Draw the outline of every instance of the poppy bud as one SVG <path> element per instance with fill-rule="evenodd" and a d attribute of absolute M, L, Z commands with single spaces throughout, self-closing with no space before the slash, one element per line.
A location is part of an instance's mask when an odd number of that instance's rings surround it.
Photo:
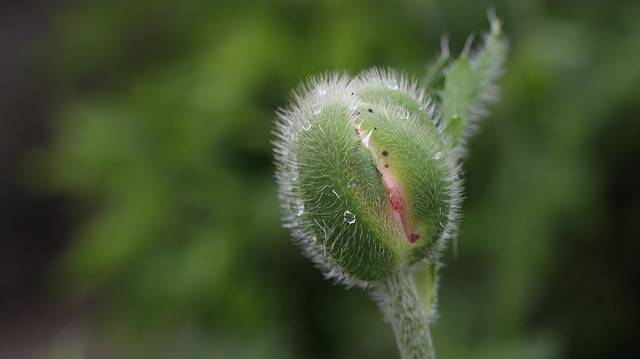
<path fill-rule="evenodd" d="M 304 251 L 326 275 L 350 286 L 355 285 L 370 288 L 386 319 L 392 324 L 402 358 L 435 358 L 428 327 L 429 314 L 434 313 L 438 260 L 446 241 L 455 234 L 461 198 L 461 165 L 467 139 L 474 131 L 477 119 L 485 113 L 482 106 L 497 97 L 494 81 L 501 73 L 507 50 L 499 21 L 490 12 L 491 32 L 484 37 L 484 46 L 470 54 L 471 41 L 458 59 L 451 61 L 445 42 L 442 53 L 421 82 L 394 70 L 369 69 L 353 77 L 343 73 L 333 73 L 312 78 L 298 88 L 290 105 L 279 111 L 274 134 L 276 173 L 284 222 Z M 416 283 L 413 274 L 421 268 L 426 269 Z M 425 298 L 421 304 L 416 285 Z"/>
<path fill-rule="evenodd" d="M 415 81 L 394 71 L 372 69 L 352 78 L 344 74 L 333 74 L 314 78 L 297 90 L 293 105 L 278 114 L 276 149 L 277 176 L 285 222 L 306 252 L 328 276 L 337 278 L 348 284 L 366 284 L 425 260 L 433 261 L 453 230 L 460 200 L 460 187 L 456 159 L 452 153 L 452 144 L 438 120 L 434 105 Z"/>

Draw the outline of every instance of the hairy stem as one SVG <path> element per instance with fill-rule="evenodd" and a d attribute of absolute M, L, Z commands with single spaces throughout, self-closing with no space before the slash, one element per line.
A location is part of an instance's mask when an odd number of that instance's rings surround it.
<path fill-rule="evenodd" d="M 387 321 L 391 323 L 395 334 L 397 343 L 402 359 L 435 359 L 435 353 L 432 342 L 426 314 L 420 301 L 411 273 L 406 271 L 401 272 L 391 275 L 377 282 L 373 288 L 374 298 L 378 300 L 380 307 Z"/>

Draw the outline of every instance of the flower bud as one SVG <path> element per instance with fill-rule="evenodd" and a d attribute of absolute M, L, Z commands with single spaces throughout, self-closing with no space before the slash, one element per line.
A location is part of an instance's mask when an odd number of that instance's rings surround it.
<path fill-rule="evenodd" d="M 331 74 L 312 79 L 295 91 L 292 105 L 278 113 L 275 133 L 276 173 L 285 224 L 306 253 L 326 274 L 349 285 L 356 284 L 364 286 L 398 271 L 423 262 L 434 262 L 443 247 L 445 239 L 454 232 L 461 192 L 458 177 L 459 170 L 451 139 L 432 102 L 416 82 L 397 72 L 372 69 L 352 78 L 345 74 Z"/>
<path fill-rule="evenodd" d="M 435 358 L 428 322 L 435 309 L 438 258 L 446 240 L 455 233 L 461 196 L 461 163 L 465 153 L 466 140 L 474 132 L 476 121 L 485 113 L 484 105 L 496 98 L 497 90 L 494 82 L 501 72 L 507 51 L 507 44 L 502 35 L 500 22 L 490 9 L 491 32 L 485 35 L 482 48 L 471 53 L 472 37 L 458 59 L 452 60 L 445 40 L 441 55 L 430 68 L 422 82 L 436 100 L 432 100 L 418 82 L 394 71 L 371 69 L 353 77 L 337 73 L 313 78 L 298 88 L 290 105 L 277 113 L 275 149 L 276 174 L 285 225 L 307 254 L 327 276 L 347 284 L 367 287 L 387 320 L 391 323 L 402 358 Z M 418 287 L 424 296 L 421 303 Z"/>

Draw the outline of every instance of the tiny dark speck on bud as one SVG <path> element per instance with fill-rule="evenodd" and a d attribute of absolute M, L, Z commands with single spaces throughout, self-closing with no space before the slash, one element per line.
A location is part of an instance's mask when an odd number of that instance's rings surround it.
<path fill-rule="evenodd" d="M 387 156 L 388 155 L 388 151 L 386 150 L 385 149 L 382 153 L 383 156 Z"/>
<path fill-rule="evenodd" d="M 368 110 L 369 113 L 373 113 L 373 111 L 370 107 Z"/>
<path fill-rule="evenodd" d="M 390 166 L 387 164 L 385 164 L 384 167 L 387 168 Z"/>

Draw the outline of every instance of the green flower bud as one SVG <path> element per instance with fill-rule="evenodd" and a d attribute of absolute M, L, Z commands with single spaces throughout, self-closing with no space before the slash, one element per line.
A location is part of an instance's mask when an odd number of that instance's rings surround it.
<path fill-rule="evenodd" d="M 501 72 L 507 50 L 498 19 L 490 12 L 491 32 L 484 37 L 484 46 L 470 55 L 471 39 L 459 59 L 451 60 L 445 41 L 441 57 L 431 66 L 421 83 L 393 70 L 371 69 L 353 77 L 338 73 L 312 78 L 295 91 L 292 103 L 277 114 L 275 149 L 276 175 L 285 225 L 307 254 L 327 276 L 347 284 L 370 288 L 386 319 L 392 324 L 402 358 L 435 358 L 428 325 L 429 313 L 433 315 L 436 298 L 438 259 L 447 239 L 455 235 L 461 198 L 461 165 L 467 139 L 475 130 L 476 120 L 484 114 L 483 105 L 497 97 L 494 81 Z M 414 279 L 415 269 L 427 269 Z M 421 304 L 418 288 L 424 297 Z"/>
<path fill-rule="evenodd" d="M 292 105 L 279 113 L 276 132 L 278 139 L 275 143 L 278 181 L 285 222 L 310 258 L 314 260 L 327 276 L 336 278 L 348 284 L 367 284 L 422 262 L 433 262 L 443 247 L 445 240 L 454 232 L 461 195 L 457 163 L 452 144 L 433 104 L 416 82 L 394 71 L 373 69 L 351 78 L 343 74 L 333 74 L 314 78 L 298 89 Z"/>

